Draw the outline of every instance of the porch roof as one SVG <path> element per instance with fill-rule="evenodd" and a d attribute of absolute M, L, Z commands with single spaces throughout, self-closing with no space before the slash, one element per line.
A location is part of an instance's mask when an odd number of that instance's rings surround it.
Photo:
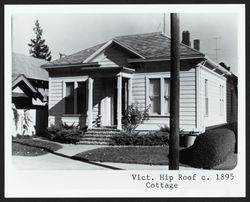
<path fill-rule="evenodd" d="M 155 33 L 138 34 L 114 37 L 112 40 L 105 43 L 99 44 L 90 48 L 81 51 L 47 63 L 40 67 L 47 68 L 54 68 L 59 67 L 63 65 L 67 66 L 71 66 L 79 64 L 83 64 L 90 61 L 86 60 L 93 55 L 101 49 L 105 49 L 108 45 L 113 43 L 129 51 L 134 54 L 140 59 L 144 60 L 155 59 L 169 59 L 170 55 L 170 47 L 171 39 L 167 36 L 159 32 L 153 32 Z M 180 46 L 180 54 L 181 58 L 190 58 L 197 57 L 202 58 L 206 55 L 192 48 L 181 43 Z"/>

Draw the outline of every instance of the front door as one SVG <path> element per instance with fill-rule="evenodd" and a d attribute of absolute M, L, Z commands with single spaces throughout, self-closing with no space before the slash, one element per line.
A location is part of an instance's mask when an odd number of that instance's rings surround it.
<path fill-rule="evenodd" d="M 102 101 L 102 117 L 103 117 L 102 121 L 102 125 L 105 126 L 112 126 L 117 125 L 117 83 L 116 79 L 106 79 L 104 82 L 104 98 Z M 124 79 L 122 82 L 122 114 L 124 114 L 124 112 L 126 109 L 128 100 L 127 97 L 127 81 Z"/>
<path fill-rule="evenodd" d="M 102 101 L 102 125 L 105 126 L 110 126 L 114 125 L 114 97 L 115 91 L 114 87 L 115 85 L 115 81 L 110 79 L 105 79 L 104 84 L 104 97 Z"/>

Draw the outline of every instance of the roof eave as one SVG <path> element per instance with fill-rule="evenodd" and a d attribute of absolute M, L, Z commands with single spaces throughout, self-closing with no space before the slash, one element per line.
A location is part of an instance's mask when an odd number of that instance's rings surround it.
<path fill-rule="evenodd" d="M 224 73 L 222 74 L 228 75 L 232 75 L 232 73 L 231 72 L 227 70 L 223 67 L 209 58 L 207 56 L 205 57 L 206 61 L 207 61 L 217 69 L 222 72 Z"/>
<path fill-rule="evenodd" d="M 77 68 L 89 66 L 90 67 L 96 67 L 100 66 L 98 62 L 92 62 L 90 63 L 84 63 L 72 64 L 68 64 L 52 65 L 42 65 L 41 68 L 46 69 L 51 69 L 64 68 L 77 67 Z"/>
<path fill-rule="evenodd" d="M 126 60 L 130 63 L 143 62 L 154 62 L 165 61 L 169 61 L 172 59 L 169 57 L 165 57 L 167 58 L 158 58 L 142 59 L 130 59 Z M 203 55 L 199 55 L 201 56 L 181 56 L 180 58 L 181 60 L 196 59 L 203 59 L 206 57 Z"/>

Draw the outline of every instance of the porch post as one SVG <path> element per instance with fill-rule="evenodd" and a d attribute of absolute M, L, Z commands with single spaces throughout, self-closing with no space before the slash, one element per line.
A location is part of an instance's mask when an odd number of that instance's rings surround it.
<path fill-rule="evenodd" d="M 130 77 L 128 80 L 128 105 L 131 105 L 132 103 L 132 80 Z"/>
<path fill-rule="evenodd" d="M 92 129 L 92 116 L 93 100 L 93 79 L 89 77 L 88 82 L 88 114 L 87 112 L 88 118 L 88 129 Z"/>
<path fill-rule="evenodd" d="M 117 78 L 117 129 L 121 130 L 122 128 L 122 119 L 121 121 L 122 117 L 122 77 L 120 74 Z"/>

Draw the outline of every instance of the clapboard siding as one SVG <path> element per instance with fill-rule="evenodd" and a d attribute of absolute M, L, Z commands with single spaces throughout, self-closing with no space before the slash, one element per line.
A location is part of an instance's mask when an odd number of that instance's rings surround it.
<path fill-rule="evenodd" d="M 194 130 L 196 126 L 196 79 L 195 68 L 185 71 L 181 71 L 180 74 L 180 127 L 185 130 Z M 137 103 L 142 104 L 145 108 L 146 104 L 146 88 L 147 88 L 146 84 L 148 78 L 159 78 L 163 76 L 165 78 L 170 78 L 170 72 L 157 72 L 155 73 L 134 73 L 132 80 L 133 84 L 132 93 L 132 99 L 133 103 Z M 150 116 L 149 120 L 145 121 L 142 125 L 138 127 L 138 130 L 148 130 L 153 129 L 151 130 L 158 129 L 165 124 L 169 125 L 169 117 L 160 116 L 156 117 Z"/>
<path fill-rule="evenodd" d="M 226 94 L 226 78 L 222 77 L 215 73 L 210 71 L 206 68 L 201 66 L 200 71 L 200 81 L 199 85 L 200 91 L 199 95 L 200 97 L 199 101 L 199 105 L 201 108 L 201 127 L 204 128 L 210 126 L 222 124 L 226 123 L 226 101 L 227 103 Z M 223 108 L 224 112 L 223 114 L 220 114 L 220 85 L 224 86 L 224 104 Z M 208 92 L 208 115 L 205 115 L 205 79 L 207 80 Z"/>
<path fill-rule="evenodd" d="M 52 116 L 61 116 L 63 113 L 63 105 L 62 101 L 63 97 L 63 82 L 61 79 L 51 78 L 50 77 L 49 84 L 49 92 L 50 90 L 49 97 L 49 115 Z"/>

